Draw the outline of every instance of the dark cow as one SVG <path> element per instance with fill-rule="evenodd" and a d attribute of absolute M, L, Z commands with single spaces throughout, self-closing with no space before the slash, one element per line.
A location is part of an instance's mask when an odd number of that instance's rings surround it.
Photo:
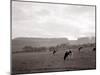
<path fill-rule="evenodd" d="M 96 51 L 96 48 L 93 48 L 92 51 Z"/>
<path fill-rule="evenodd" d="M 53 52 L 53 55 L 55 55 L 56 51 L 55 49 Z"/>
<path fill-rule="evenodd" d="M 71 58 L 72 52 L 71 50 L 67 51 L 66 50 L 64 57 L 64 62 L 69 55 Z"/>
<path fill-rule="evenodd" d="M 84 47 L 80 47 L 78 49 L 80 53 L 80 50 Z"/>

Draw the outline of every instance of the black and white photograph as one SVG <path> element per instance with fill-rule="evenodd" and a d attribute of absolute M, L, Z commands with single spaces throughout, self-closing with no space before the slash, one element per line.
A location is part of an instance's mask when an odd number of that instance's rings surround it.
<path fill-rule="evenodd" d="M 88 70 L 96 69 L 96 6 L 94 5 L 88 5 L 74 4 L 60 3 L 46 2 L 30 1 L 16 0 L 12 0 L 11 3 L 11 51 L 11 71 L 13 75 L 20 74 L 30 74 L 37 73 L 52 72 L 69 71 Z"/>

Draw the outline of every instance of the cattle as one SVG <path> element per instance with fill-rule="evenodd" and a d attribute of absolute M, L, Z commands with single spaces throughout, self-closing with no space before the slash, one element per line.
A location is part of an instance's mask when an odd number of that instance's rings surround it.
<path fill-rule="evenodd" d="M 79 53 L 83 47 L 79 47 L 78 49 Z"/>
<path fill-rule="evenodd" d="M 93 48 L 92 51 L 96 51 L 96 48 Z"/>
<path fill-rule="evenodd" d="M 70 50 L 68 51 L 66 51 L 64 55 L 64 60 L 65 62 L 66 58 L 68 58 L 69 55 L 71 59 L 72 51 Z"/>
<path fill-rule="evenodd" d="M 55 55 L 56 51 L 55 49 L 53 52 L 53 55 Z"/>

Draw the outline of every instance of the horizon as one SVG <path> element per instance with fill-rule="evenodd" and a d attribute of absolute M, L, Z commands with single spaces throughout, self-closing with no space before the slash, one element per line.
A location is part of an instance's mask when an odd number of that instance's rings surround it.
<path fill-rule="evenodd" d="M 81 38 L 87 38 L 85 39 L 89 38 L 87 39 L 96 38 L 95 36 L 91 37 L 80 37 L 76 39 L 69 39 L 66 37 L 51 37 L 53 38 L 47 37 L 20 37 L 12 38 L 12 40 L 22 38 L 22 39 L 25 38 L 34 38 L 39 39 L 37 38 L 42 39 L 66 39 L 70 41 L 73 40 L 74 41 L 75 40 L 79 40 Z"/>

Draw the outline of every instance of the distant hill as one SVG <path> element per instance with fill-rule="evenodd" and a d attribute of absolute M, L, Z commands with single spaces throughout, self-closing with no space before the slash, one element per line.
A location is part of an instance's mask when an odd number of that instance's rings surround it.
<path fill-rule="evenodd" d="M 80 44 L 90 43 L 94 43 L 95 41 L 95 37 L 87 38 L 89 37 L 82 37 L 84 38 L 79 38 L 78 41 Z"/>
<path fill-rule="evenodd" d="M 73 45 L 86 44 L 90 44 L 88 43 L 92 44 L 90 43 L 95 43 L 95 37 L 90 37 L 92 38 L 86 37 L 80 37 L 82 38 L 78 38 L 78 40 L 70 40 L 70 44 Z"/>
<path fill-rule="evenodd" d="M 84 44 L 95 43 L 95 37 L 90 38 L 86 37 L 81 37 L 83 38 L 78 38 L 78 40 L 69 40 L 66 38 L 16 38 L 12 40 L 12 50 L 15 51 L 21 51 L 23 47 L 27 46 L 38 47 L 49 47 L 58 45 L 65 44 L 69 46 L 70 45 L 77 45 Z"/>
<path fill-rule="evenodd" d="M 47 47 L 59 45 L 64 43 L 65 44 L 69 44 L 69 42 L 67 38 L 16 38 L 12 40 L 12 50 L 14 51 L 23 50 L 21 49 L 25 46 L 40 47 Z"/>

